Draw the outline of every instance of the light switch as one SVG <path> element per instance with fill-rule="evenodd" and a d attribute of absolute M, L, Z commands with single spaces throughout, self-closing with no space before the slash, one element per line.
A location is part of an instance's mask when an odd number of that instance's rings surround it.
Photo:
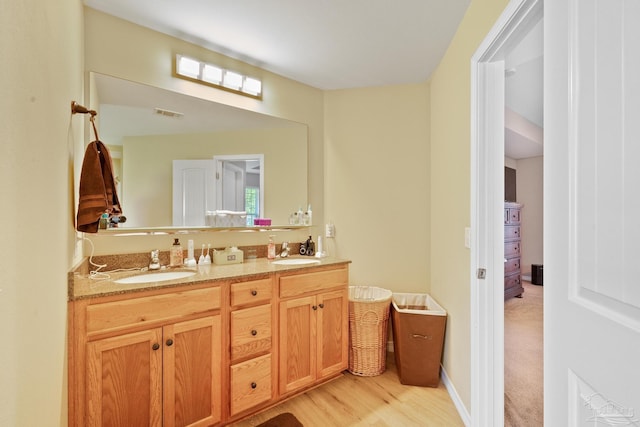
<path fill-rule="evenodd" d="M 470 249 L 471 245 L 470 239 L 471 239 L 470 233 L 470 229 L 469 227 L 465 227 L 464 234 L 464 241 L 465 247 Z"/>

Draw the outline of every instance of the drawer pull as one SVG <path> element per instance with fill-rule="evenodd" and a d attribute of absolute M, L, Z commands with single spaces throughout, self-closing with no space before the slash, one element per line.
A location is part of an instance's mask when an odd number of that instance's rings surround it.
<path fill-rule="evenodd" d="M 154 351 L 159 349 L 160 347 L 161 346 L 157 343 L 154 343 L 152 347 L 152 348 Z"/>
<path fill-rule="evenodd" d="M 257 383 L 253 382 L 251 384 L 251 388 L 253 389 L 257 388 Z"/>
<path fill-rule="evenodd" d="M 257 296 L 258 293 L 257 290 L 252 290 L 251 293 L 252 296 Z"/>
<path fill-rule="evenodd" d="M 173 341 L 172 339 L 168 339 L 166 342 L 167 347 L 168 346 L 172 346 L 174 342 Z"/>
<path fill-rule="evenodd" d="M 251 335 L 254 336 L 258 335 L 257 334 L 257 329 L 256 331 L 255 329 L 251 331 Z"/>

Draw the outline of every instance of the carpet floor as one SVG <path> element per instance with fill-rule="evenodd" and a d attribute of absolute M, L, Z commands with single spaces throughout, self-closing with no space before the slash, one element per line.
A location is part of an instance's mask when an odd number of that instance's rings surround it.
<path fill-rule="evenodd" d="M 505 321 L 504 325 L 505 371 L 504 387 L 505 393 L 505 427 L 535 427 L 543 425 L 543 286 L 532 285 L 528 282 L 522 282 L 525 290 L 522 298 L 511 298 L 505 302 L 504 311 Z"/>

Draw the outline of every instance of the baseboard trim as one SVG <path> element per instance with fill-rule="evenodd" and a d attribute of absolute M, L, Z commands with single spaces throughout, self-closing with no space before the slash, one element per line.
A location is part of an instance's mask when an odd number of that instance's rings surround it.
<path fill-rule="evenodd" d="M 471 419 L 470 415 L 462 401 L 453 384 L 449 378 L 443 366 L 441 364 L 441 379 L 461 418 L 465 426 L 468 427 L 471 425 Z M 387 340 L 387 349 L 389 353 L 394 353 L 394 344 L 392 340 Z"/>
<path fill-rule="evenodd" d="M 441 366 L 441 379 L 451 398 L 462 420 L 466 427 L 469 427 L 471 424 L 471 418 L 469 413 L 463 403 L 453 384 L 449 378 L 443 366 Z"/>

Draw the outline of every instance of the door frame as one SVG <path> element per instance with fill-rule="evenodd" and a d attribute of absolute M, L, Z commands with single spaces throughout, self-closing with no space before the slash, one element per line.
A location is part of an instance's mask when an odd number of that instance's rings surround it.
<path fill-rule="evenodd" d="M 471 213 L 470 272 L 471 322 L 471 426 L 504 425 L 504 231 L 503 227 L 504 207 L 504 95 L 505 88 L 504 58 L 543 17 L 543 0 L 511 0 L 491 30 L 480 45 L 471 59 Z M 484 277 L 480 278 L 480 269 L 484 269 Z"/>

